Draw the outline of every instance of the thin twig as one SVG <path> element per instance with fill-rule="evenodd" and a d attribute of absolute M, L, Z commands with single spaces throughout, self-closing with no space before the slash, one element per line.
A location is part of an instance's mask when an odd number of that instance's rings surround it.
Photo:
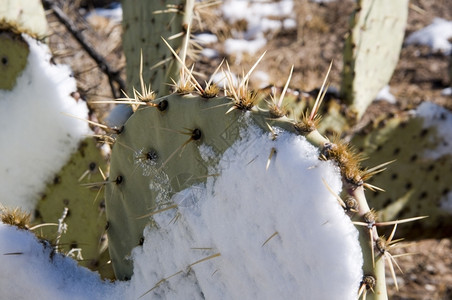
<path fill-rule="evenodd" d="M 110 86 L 112 93 L 115 98 L 119 97 L 120 95 L 119 91 L 114 87 L 113 83 L 116 82 L 119 86 L 119 90 L 126 90 L 125 87 L 126 87 L 125 83 L 120 76 L 120 72 L 118 70 L 114 71 L 109 65 L 106 61 L 103 56 L 98 53 L 94 48 L 84 37 L 81 32 L 68 16 L 57 5 L 54 0 L 42 0 L 43 4 L 52 9 L 55 15 L 61 23 L 62 23 L 88 54 L 97 64 L 100 69 L 108 76 Z"/>

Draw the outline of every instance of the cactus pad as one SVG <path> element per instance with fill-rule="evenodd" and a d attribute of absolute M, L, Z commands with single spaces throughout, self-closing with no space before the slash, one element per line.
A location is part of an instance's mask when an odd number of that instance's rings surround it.
<path fill-rule="evenodd" d="M 450 141 L 441 129 L 450 128 L 452 117 L 450 112 L 431 103 L 424 103 L 419 107 L 417 116 L 399 116 L 388 119 L 382 119 L 355 136 L 351 143 L 363 150 L 364 155 L 369 158 L 364 164 L 371 166 L 386 161 L 397 160 L 388 166 L 388 170 L 375 176 L 369 181 L 374 185 L 385 188 L 386 192 L 368 193 L 369 202 L 374 206 L 379 213 L 379 218 L 384 221 L 407 218 L 412 216 L 427 215 L 427 219 L 400 227 L 397 232 L 404 237 L 419 238 L 421 232 L 429 236 L 449 236 L 452 231 L 452 213 L 450 195 L 451 189 L 449 175 L 452 168 L 452 157 L 449 145 Z M 432 114 L 419 113 L 419 110 L 435 112 Z"/>
<path fill-rule="evenodd" d="M 107 264 L 109 257 L 106 247 L 107 242 L 104 236 L 106 223 L 103 195 L 103 190 L 99 191 L 100 186 L 91 187 L 82 184 L 104 181 L 98 168 L 105 169 L 105 162 L 92 138 L 88 138 L 81 142 L 79 149 L 70 158 L 67 164 L 55 177 L 52 184 L 48 185 L 35 210 L 35 223 L 57 223 L 66 206 L 69 210 L 64 222 L 68 225 L 67 230 L 60 238 L 58 249 L 65 254 L 73 248 L 81 248 L 83 259 L 79 264 L 98 271 L 103 277 L 114 278 L 111 265 Z M 51 241 L 55 240 L 57 230 L 55 226 L 40 228 L 39 235 Z"/>
<path fill-rule="evenodd" d="M 351 31 L 346 41 L 344 52 L 344 66 L 341 93 L 350 106 L 359 119 L 381 89 L 389 82 L 398 60 L 404 36 L 408 12 L 408 0 L 393 1 L 389 0 L 359 0 L 355 11 L 351 18 Z"/>

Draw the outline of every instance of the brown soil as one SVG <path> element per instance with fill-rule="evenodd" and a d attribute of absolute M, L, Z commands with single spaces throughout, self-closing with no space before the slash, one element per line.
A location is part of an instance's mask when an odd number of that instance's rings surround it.
<path fill-rule="evenodd" d="M 353 9 L 354 0 L 337 1 L 320 5 L 306 0 L 296 0 L 297 30 L 275 32 L 266 47 L 267 54 L 258 69 L 266 71 L 271 77 L 271 83 L 283 87 L 291 65 L 295 66 L 291 87 L 306 91 L 310 91 L 320 87 L 330 62 L 335 60 L 330 77 L 333 86 L 339 87 L 342 67 L 342 50 L 347 29 L 348 17 Z M 401 242 L 402 248 L 396 249 L 396 253 L 416 253 L 413 255 L 396 258 L 404 273 L 397 272 L 399 288 L 397 292 L 389 272 L 387 276 L 391 299 L 452 299 L 452 244 L 450 239 L 428 239 L 411 242 Z M 433 53 L 427 47 L 409 46 L 402 49 L 401 57 L 390 84 L 392 94 L 398 99 L 397 105 L 388 109 L 401 110 L 412 107 L 423 101 L 432 101 L 452 109 L 451 96 L 441 96 L 441 90 L 450 85 L 448 74 L 449 57 Z M 90 103 L 95 100 L 112 99 L 112 91 L 106 77 L 93 61 L 50 12 L 48 16 L 51 33 L 48 40 L 51 48 L 55 54 L 55 62 L 70 64 L 78 81 L 80 95 Z M 81 4 L 95 5 L 96 1 L 66 1 L 64 7 L 66 12 L 79 27 L 95 49 L 102 54 L 113 68 L 124 73 L 125 60 L 121 50 L 121 27 L 101 18 L 97 18 L 89 23 L 83 20 L 79 14 Z M 407 34 L 426 26 L 436 17 L 452 20 L 452 7 L 448 0 L 411 0 Z M 217 18 L 205 18 L 205 27 L 219 36 L 220 42 L 230 34 L 230 26 Z M 244 57 L 239 65 L 234 65 L 235 57 L 228 57 L 232 70 L 240 74 L 243 68 L 248 70 L 260 54 L 255 57 Z M 198 67 L 205 73 L 212 72 L 220 61 L 201 58 Z M 96 117 L 102 119 L 111 106 L 92 105 Z M 382 102 L 373 106 L 373 110 L 385 110 L 388 105 Z M 218 44 L 213 47 L 223 53 L 222 45 Z"/>

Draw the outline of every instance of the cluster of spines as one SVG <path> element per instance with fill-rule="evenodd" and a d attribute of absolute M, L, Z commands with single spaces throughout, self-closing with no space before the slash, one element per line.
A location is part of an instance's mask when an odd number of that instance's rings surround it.
<path fill-rule="evenodd" d="M 30 227 L 31 216 L 30 214 L 25 212 L 18 208 L 13 209 L 9 209 L 2 206 L 0 206 L 0 211 L 1 219 L 2 223 L 10 225 L 15 226 L 20 229 L 24 230 L 28 230 Z"/>

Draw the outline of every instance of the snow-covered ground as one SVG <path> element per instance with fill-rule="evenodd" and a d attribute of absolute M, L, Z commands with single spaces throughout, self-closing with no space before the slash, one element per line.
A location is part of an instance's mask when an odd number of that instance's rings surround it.
<path fill-rule="evenodd" d="M 232 32 L 233 37 L 226 40 L 224 46 L 225 51 L 227 55 L 235 54 L 240 62 L 240 54 L 246 53 L 253 55 L 267 44 L 267 40 L 266 35 L 273 32 L 277 32 L 283 29 L 291 29 L 296 27 L 296 17 L 293 11 L 294 4 L 292 0 L 284 0 L 276 2 L 260 1 L 225 0 L 220 9 L 224 18 L 229 24 L 233 24 L 239 21 L 246 21 L 246 30 L 242 32 L 237 30 Z"/>
<path fill-rule="evenodd" d="M 339 299 L 354 299 L 362 276 L 362 256 L 357 231 L 336 200 L 328 191 L 322 180 L 338 193 L 341 185 L 340 175 L 332 163 L 318 160 L 318 151 L 302 137 L 281 131 L 275 141 L 251 123 L 247 130 L 242 131 L 240 140 L 224 153 L 217 166 L 213 166 L 211 171 L 220 173 L 219 177 L 212 177 L 203 185 L 194 186 L 175 195 L 173 200 L 180 205 L 178 210 L 162 212 L 154 217 L 160 229 L 146 229 L 144 233 L 144 246 L 133 249 L 134 274 L 129 282 L 103 283 L 92 273 L 77 266 L 71 259 L 51 254 L 51 249 L 38 242 L 31 234 L 6 225 L 0 225 L 0 289 L 5 299 L 125 299 L 187 299 L 280 299 L 299 297 L 306 299 Z M 200 149 L 204 159 L 210 161 L 213 151 L 203 144 Z M 266 165 L 272 148 L 277 149 L 266 172 Z"/>

